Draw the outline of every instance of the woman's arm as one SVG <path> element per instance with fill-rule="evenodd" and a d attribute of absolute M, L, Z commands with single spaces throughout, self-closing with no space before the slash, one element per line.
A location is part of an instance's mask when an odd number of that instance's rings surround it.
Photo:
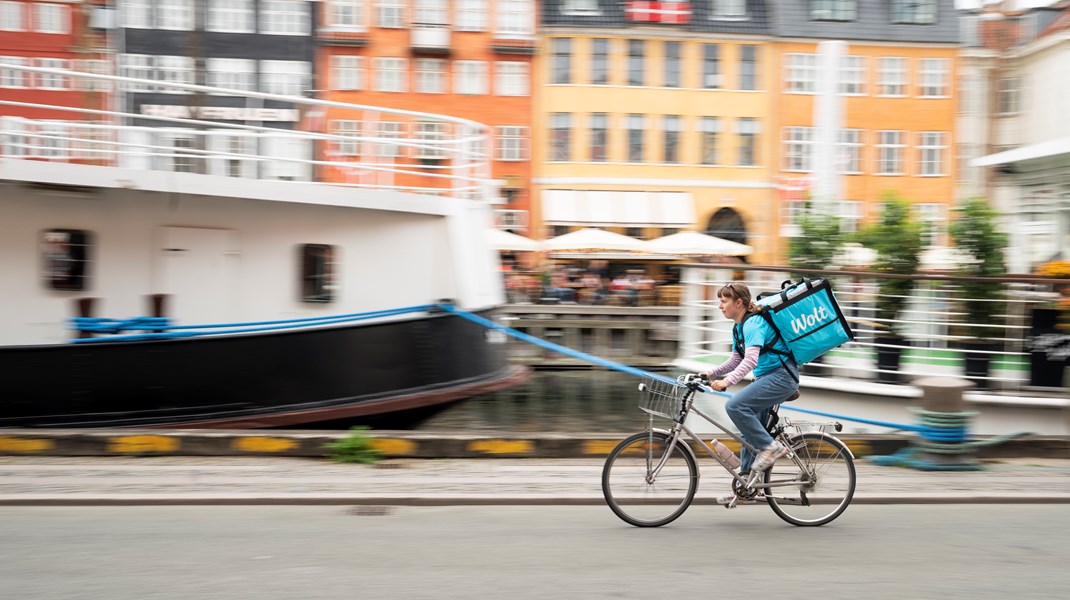
<path fill-rule="evenodd" d="M 741 360 L 738 354 L 733 353 L 734 358 L 738 363 L 723 379 L 726 388 L 731 386 L 737 383 L 756 366 L 760 352 L 760 347 L 756 346 L 750 346 L 745 348 L 745 354 Z"/>

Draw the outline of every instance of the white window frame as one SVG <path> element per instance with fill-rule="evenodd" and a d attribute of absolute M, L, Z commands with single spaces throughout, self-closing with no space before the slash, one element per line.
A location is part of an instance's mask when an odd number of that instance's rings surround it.
<path fill-rule="evenodd" d="M 489 93 L 488 84 L 488 63 L 484 61 L 460 60 L 454 62 L 454 71 L 453 92 L 460 95 L 485 95 Z"/>
<path fill-rule="evenodd" d="M 859 174 L 863 173 L 863 164 L 864 134 L 862 129 L 852 128 L 840 129 L 838 137 L 837 148 L 837 160 L 842 162 L 843 166 L 841 170 L 841 174 Z"/>
<path fill-rule="evenodd" d="M 310 34 L 309 2 L 297 0 L 260 0 L 260 33 L 268 35 L 290 35 L 301 36 Z"/>
<path fill-rule="evenodd" d="M 188 84 L 195 84 L 195 61 L 193 57 L 164 55 L 155 57 L 154 64 L 155 75 L 154 79 L 158 81 Z M 167 86 L 160 86 L 155 90 L 160 93 L 177 94 L 190 94 L 188 90 L 174 88 Z"/>
<path fill-rule="evenodd" d="M 816 89 L 817 55 L 809 53 L 790 53 L 785 56 L 785 72 L 784 76 L 785 86 L 785 93 L 794 94 L 813 94 Z"/>
<path fill-rule="evenodd" d="M 529 153 L 529 128 L 525 126 L 507 126 L 495 126 L 497 146 L 496 160 L 508 162 L 524 161 L 528 159 Z"/>
<path fill-rule="evenodd" d="M 1013 115 L 1019 113 L 1021 108 L 1020 103 L 1021 77 L 1003 77 L 998 81 L 997 104 L 997 114 L 1002 115 Z"/>
<path fill-rule="evenodd" d="M 840 230 L 843 233 L 854 233 L 858 231 L 861 223 L 863 211 L 863 205 L 862 201 L 854 200 L 837 200 L 835 204 L 836 213 L 839 218 Z"/>
<path fill-rule="evenodd" d="M 662 164 L 679 164 L 682 162 L 683 150 L 683 140 L 684 120 L 681 115 L 663 115 L 661 119 L 662 131 Z M 669 157 L 669 146 L 670 140 L 672 141 L 674 157 Z"/>
<path fill-rule="evenodd" d="M 361 32 L 367 29 L 365 21 L 365 0 L 329 0 L 327 19 L 328 28 L 332 30 Z"/>
<path fill-rule="evenodd" d="M 560 14 L 574 16 L 597 16 L 602 14 L 600 9 L 598 0 L 564 0 L 560 8 Z"/>
<path fill-rule="evenodd" d="M 331 119 L 329 123 L 328 129 L 331 135 L 350 137 L 356 138 L 360 137 L 362 127 L 362 123 L 358 120 L 342 119 Z M 332 140 L 331 145 L 332 151 L 335 157 L 349 157 L 358 156 L 360 152 L 360 140 L 355 140 L 351 141 L 345 140 Z"/>
<path fill-rule="evenodd" d="M 243 91 L 257 91 L 256 80 L 257 65 L 254 59 L 208 58 L 206 62 L 208 86 L 218 87 Z M 226 95 L 221 92 L 216 92 L 217 95 Z"/>
<path fill-rule="evenodd" d="M 945 227 L 948 221 L 947 213 L 948 205 L 941 203 L 928 203 L 920 202 L 913 205 L 913 210 L 916 221 L 921 225 L 923 246 L 940 246 L 943 239 Z"/>
<path fill-rule="evenodd" d="M 495 37 L 503 39 L 530 39 L 534 37 L 534 30 L 535 20 L 533 0 L 498 0 L 495 4 Z"/>
<path fill-rule="evenodd" d="M 405 16 L 405 0 L 377 0 L 376 9 L 376 24 L 379 28 L 400 29 L 406 27 Z"/>
<path fill-rule="evenodd" d="M 891 7 L 892 24 L 923 25 L 929 25 L 937 23 L 938 0 L 892 0 Z"/>
<path fill-rule="evenodd" d="M 364 88 L 364 63 L 365 57 L 352 55 L 331 55 L 330 60 L 330 76 L 329 89 L 345 91 L 350 90 L 360 90 Z"/>
<path fill-rule="evenodd" d="M 98 59 L 79 59 L 74 61 L 75 69 L 81 72 L 106 75 L 112 75 L 112 63 L 110 60 Z M 78 78 L 75 82 L 75 88 L 86 91 L 110 91 L 113 85 L 110 81 L 85 78 Z M 4 62 L 1 58 L 0 62 Z"/>
<path fill-rule="evenodd" d="M 924 58 L 919 60 L 918 69 L 918 98 L 948 98 L 948 82 L 950 71 L 950 60 L 945 58 Z"/>
<path fill-rule="evenodd" d="M 0 71 L 0 88 L 15 89 L 25 89 L 30 87 L 32 78 L 30 72 L 6 68 Z M 13 65 L 30 66 L 32 60 L 24 57 L 6 56 L 0 56 L 0 63 L 4 63 Z"/>
<path fill-rule="evenodd" d="M 586 158 L 590 162 L 607 162 L 609 157 L 609 130 L 611 119 L 607 113 L 591 113 L 588 117 L 588 145 Z"/>
<path fill-rule="evenodd" d="M 448 0 L 413 0 L 413 18 L 412 25 L 417 26 L 431 25 L 436 26 L 450 26 L 450 13 Z"/>
<path fill-rule="evenodd" d="M 122 19 L 122 26 L 126 28 L 143 29 L 151 29 L 154 25 L 154 5 L 152 0 L 121 0 L 120 12 Z"/>
<path fill-rule="evenodd" d="M 209 0 L 208 9 L 208 16 L 206 27 L 206 31 L 230 33 L 253 33 L 257 30 L 254 0 Z"/>
<path fill-rule="evenodd" d="M 156 0 L 155 10 L 156 18 L 155 29 L 166 30 L 189 31 L 194 27 L 195 8 L 193 0 Z"/>
<path fill-rule="evenodd" d="M 446 141 L 450 136 L 450 124 L 438 121 L 418 121 L 412 124 L 413 132 L 413 140 L 421 143 L 425 142 Z M 413 157 L 419 159 L 445 159 L 449 157 L 445 146 L 426 146 L 420 145 L 411 148 Z"/>
<path fill-rule="evenodd" d="M 754 117 L 742 117 L 735 120 L 735 127 L 738 141 L 736 163 L 739 166 L 760 166 L 761 148 L 760 141 L 758 137 L 762 132 L 762 121 Z M 749 140 L 751 147 L 751 160 L 747 163 L 743 159 L 744 140 Z"/>
<path fill-rule="evenodd" d="M 847 22 L 856 20 L 857 16 L 857 4 L 856 0 L 810 0 L 809 18 L 813 21 L 824 21 Z"/>
<path fill-rule="evenodd" d="M 404 123 L 395 121 L 380 121 L 375 124 L 375 137 L 381 139 L 403 139 L 405 132 Z M 396 158 L 401 156 L 403 146 L 394 143 L 386 142 L 380 142 L 376 144 L 376 156 L 383 158 Z"/>
<path fill-rule="evenodd" d="M 488 4 L 487 0 L 456 0 L 455 30 L 466 32 L 482 32 L 487 30 L 488 22 Z"/>
<path fill-rule="evenodd" d="M 720 157 L 721 157 L 720 144 L 723 131 L 722 118 L 713 116 L 703 116 L 700 120 L 700 130 L 699 149 L 700 155 L 699 164 L 710 166 L 721 164 Z M 709 155 L 706 151 L 708 148 L 707 141 L 711 141 L 712 145 L 713 161 L 707 161 Z"/>
<path fill-rule="evenodd" d="M 877 168 L 875 174 L 881 176 L 906 176 L 904 155 L 906 150 L 906 138 L 907 132 L 903 130 L 877 130 L 876 151 Z"/>
<path fill-rule="evenodd" d="M 153 55 L 139 54 L 122 54 L 119 56 L 120 62 L 120 72 L 123 77 L 148 80 L 155 80 L 155 63 Z M 138 92 L 148 92 L 154 90 L 154 86 L 148 84 L 144 84 L 133 82 L 124 82 L 120 85 L 124 86 L 125 91 Z"/>
<path fill-rule="evenodd" d="M 861 96 L 866 95 L 867 72 L 866 67 L 866 56 L 851 55 L 845 56 L 841 70 L 841 77 L 839 93 L 849 96 Z"/>
<path fill-rule="evenodd" d="M 905 57 L 879 57 L 878 62 L 878 73 L 877 96 L 882 97 L 907 97 L 909 79 L 908 75 L 909 67 L 909 60 Z M 893 87 L 899 93 L 884 88 Z"/>
<path fill-rule="evenodd" d="M 374 57 L 373 62 L 373 91 L 388 92 L 407 92 L 407 79 L 408 67 L 406 58 L 396 57 Z"/>
<path fill-rule="evenodd" d="M 35 73 L 35 88 L 43 90 L 68 90 L 73 89 L 70 80 L 67 76 L 61 75 L 41 73 Z M 70 70 L 70 60 L 59 58 L 35 58 L 35 66 L 39 68 L 59 69 Z"/>
<path fill-rule="evenodd" d="M 747 20 L 746 0 L 709 0 L 711 4 L 710 20 Z"/>
<path fill-rule="evenodd" d="M 39 33 L 52 34 L 65 34 L 70 33 L 70 11 L 69 7 L 65 5 L 39 2 L 35 4 L 34 17 L 34 30 Z"/>
<path fill-rule="evenodd" d="M 783 134 L 783 149 L 784 163 L 781 170 L 791 172 L 811 172 L 813 168 L 813 149 L 815 141 L 815 128 L 806 126 L 785 126 Z"/>
<path fill-rule="evenodd" d="M 549 125 L 549 162 L 566 162 L 571 160 L 573 120 L 572 113 L 555 112 L 550 114 Z"/>
<path fill-rule="evenodd" d="M 415 93 L 443 94 L 447 92 L 447 63 L 446 59 L 419 58 L 415 60 Z"/>
<path fill-rule="evenodd" d="M 271 180 L 310 181 L 312 170 L 310 160 L 312 156 L 310 140 L 289 134 L 268 134 L 261 137 L 260 154 L 267 159 L 261 162 L 261 178 Z"/>
<path fill-rule="evenodd" d="M 947 175 L 947 164 L 946 156 L 949 145 L 947 132 L 939 131 L 920 131 L 918 135 L 918 168 L 917 175 L 921 177 L 935 177 Z"/>
<path fill-rule="evenodd" d="M 72 143 L 68 140 L 42 137 L 37 135 L 33 144 L 27 148 L 26 155 L 38 158 L 66 160 L 71 158 L 70 147 Z M 69 122 L 62 120 L 39 120 L 34 123 L 33 127 L 37 134 L 53 135 L 59 137 L 72 137 Z"/>
<path fill-rule="evenodd" d="M 530 79 L 529 63 L 517 61 L 496 61 L 495 66 L 496 79 L 495 84 L 495 94 L 501 96 L 526 96 L 530 95 L 529 83 Z"/>
<path fill-rule="evenodd" d="M 299 96 L 311 88 L 311 64 L 306 61 L 295 61 L 261 60 L 259 65 L 260 69 L 260 87 L 262 92 L 286 95 Z"/>
<path fill-rule="evenodd" d="M 26 4 L 22 2 L 6 1 L 0 2 L 0 31 L 11 31 L 15 32 L 26 31 L 27 26 L 26 21 Z"/>

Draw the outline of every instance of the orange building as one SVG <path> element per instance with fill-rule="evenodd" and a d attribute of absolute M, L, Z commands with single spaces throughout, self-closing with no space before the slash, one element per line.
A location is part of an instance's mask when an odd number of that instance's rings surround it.
<path fill-rule="evenodd" d="M 428 112 L 471 120 L 489 126 L 490 175 L 501 183 L 502 205 L 498 207 L 499 227 L 525 231 L 530 204 L 531 64 L 535 46 L 535 2 L 531 0 L 423 0 L 369 3 L 358 0 L 327 0 L 322 7 L 317 35 L 321 50 L 316 54 L 317 96 L 328 100 L 409 111 Z M 422 175 L 390 175 L 337 166 L 321 167 L 319 176 L 322 180 L 344 182 L 359 178 L 383 185 L 411 185 L 441 188 L 450 184 L 433 175 L 447 173 L 451 160 L 433 152 L 404 146 L 404 139 L 452 139 L 461 132 L 457 125 L 403 115 L 330 108 L 324 121 L 328 133 L 361 138 L 360 142 L 335 144 L 321 152 L 321 159 L 331 162 L 358 161 L 400 166 Z"/>

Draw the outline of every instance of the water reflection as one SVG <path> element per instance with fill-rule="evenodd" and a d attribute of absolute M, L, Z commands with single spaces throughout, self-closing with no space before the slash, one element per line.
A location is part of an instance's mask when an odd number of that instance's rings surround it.
<path fill-rule="evenodd" d="M 536 371 L 525 385 L 505 391 L 471 398 L 455 404 L 420 424 L 417 429 L 428 431 L 576 432 L 624 432 L 641 430 L 647 422 L 646 415 L 637 408 L 639 397 L 637 386 L 640 380 L 634 376 L 608 371 L 577 370 L 573 371 Z"/>

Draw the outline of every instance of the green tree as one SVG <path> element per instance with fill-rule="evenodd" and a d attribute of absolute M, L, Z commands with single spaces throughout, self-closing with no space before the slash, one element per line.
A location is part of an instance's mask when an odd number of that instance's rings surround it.
<path fill-rule="evenodd" d="M 790 266 L 797 270 L 792 276 L 807 275 L 809 271 L 826 269 L 842 245 L 845 236 L 841 233 L 840 218 L 812 212 L 808 209 L 803 214 L 798 223 L 801 235 L 791 238 L 788 250 Z"/>
<path fill-rule="evenodd" d="M 912 275 L 917 272 L 922 245 L 922 226 L 914 219 L 911 203 L 895 192 L 889 191 L 882 194 L 883 209 L 878 220 L 867 227 L 858 235 L 858 239 L 866 246 L 877 252 L 877 258 L 873 267 L 875 272 L 903 275 Z M 901 338 L 903 333 L 902 324 L 898 322 L 915 283 L 914 278 L 898 278 L 878 279 L 879 296 L 876 302 L 877 317 L 888 324 L 888 334 Z"/>
<path fill-rule="evenodd" d="M 955 209 L 955 214 L 949 229 L 950 236 L 958 248 L 970 255 L 972 259 L 959 267 L 960 274 L 969 277 L 998 277 L 1006 274 L 1005 251 L 1008 237 L 997 229 L 998 213 L 982 198 L 971 198 Z M 965 299 L 966 324 L 990 324 L 1003 305 L 997 301 L 1002 295 L 1003 288 L 1000 283 L 988 281 L 970 281 L 959 284 Z"/>

